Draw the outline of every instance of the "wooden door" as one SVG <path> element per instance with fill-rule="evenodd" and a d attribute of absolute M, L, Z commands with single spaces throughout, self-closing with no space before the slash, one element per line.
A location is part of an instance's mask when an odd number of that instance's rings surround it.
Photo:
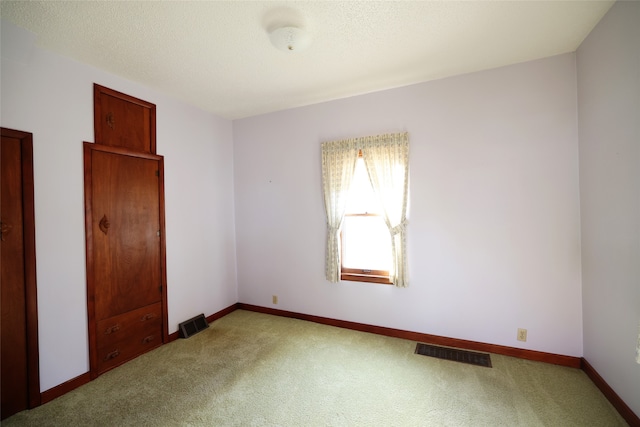
<path fill-rule="evenodd" d="M 164 261 L 162 177 L 163 157 L 93 144 L 85 143 L 85 183 L 87 214 L 87 263 L 90 335 L 91 370 L 94 377 L 101 373 L 161 344 L 169 338 L 166 329 L 166 318 Z"/>
<path fill-rule="evenodd" d="M 94 285 L 98 291 L 95 296 L 96 321 L 128 312 L 134 309 L 161 301 L 160 260 L 160 238 L 158 180 L 159 166 L 156 160 L 98 151 L 93 153 L 92 164 L 92 180 L 94 221 L 93 225 L 94 247 Z"/>
<path fill-rule="evenodd" d="M 36 406 L 40 404 L 37 331 L 37 315 L 35 269 L 35 248 L 32 157 L 32 135 L 28 133 L 2 128 L 2 137 L 0 155 L 0 188 L 0 214 L 1 326 L 1 418 L 3 419 L 25 409 Z"/>

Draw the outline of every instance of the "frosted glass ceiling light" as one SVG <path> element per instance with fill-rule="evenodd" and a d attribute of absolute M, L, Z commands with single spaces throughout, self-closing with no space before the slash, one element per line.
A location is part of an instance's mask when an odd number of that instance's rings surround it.
<path fill-rule="evenodd" d="M 309 35 L 303 30 L 296 27 L 287 26 L 285 27 L 281 27 L 274 30 L 269 34 L 270 40 L 273 45 L 280 50 L 287 52 L 298 52 L 304 50 L 310 45 L 311 39 Z"/>

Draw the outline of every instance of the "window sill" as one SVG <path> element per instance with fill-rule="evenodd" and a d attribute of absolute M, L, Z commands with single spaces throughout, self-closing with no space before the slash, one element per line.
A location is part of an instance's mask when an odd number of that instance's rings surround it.
<path fill-rule="evenodd" d="M 346 281 L 366 282 L 373 283 L 393 285 L 388 276 L 382 276 L 362 274 L 346 273 L 342 273 L 340 277 L 341 280 Z"/>

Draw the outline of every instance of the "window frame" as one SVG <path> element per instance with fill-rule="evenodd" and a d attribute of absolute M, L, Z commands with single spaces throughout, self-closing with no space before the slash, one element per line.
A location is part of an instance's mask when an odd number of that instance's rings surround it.
<path fill-rule="evenodd" d="M 390 272 L 386 270 L 348 268 L 343 265 L 343 256 L 341 256 L 340 269 L 340 280 L 392 285 L 393 283 L 390 278 Z M 344 217 L 383 217 L 379 214 L 366 212 L 364 213 L 345 213 Z M 340 246 L 341 254 L 345 254 L 345 248 L 342 230 L 340 233 Z M 358 158 L 362 158 L 362 150 L 360 150 L 358 154 Z"/>

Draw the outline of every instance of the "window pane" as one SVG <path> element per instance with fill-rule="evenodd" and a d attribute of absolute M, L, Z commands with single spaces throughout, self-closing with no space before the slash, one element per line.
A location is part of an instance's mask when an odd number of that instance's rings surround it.
<path fill-rule="evenodd" d="M 381 213 L 379 202 L 373 190 L 362 158 L 357 158 L 356 165 L 351 185 L 345 213 Z"/>
<path fill-rule="evenodd" d="M 342 263 L 344 268 L 350 268 L 388 271 L 390 269 L 391 253 L 391 244 L 389 231 L 381 216 L 345 216 L 342 229 L 342 242 L 343 246 Z"/>

